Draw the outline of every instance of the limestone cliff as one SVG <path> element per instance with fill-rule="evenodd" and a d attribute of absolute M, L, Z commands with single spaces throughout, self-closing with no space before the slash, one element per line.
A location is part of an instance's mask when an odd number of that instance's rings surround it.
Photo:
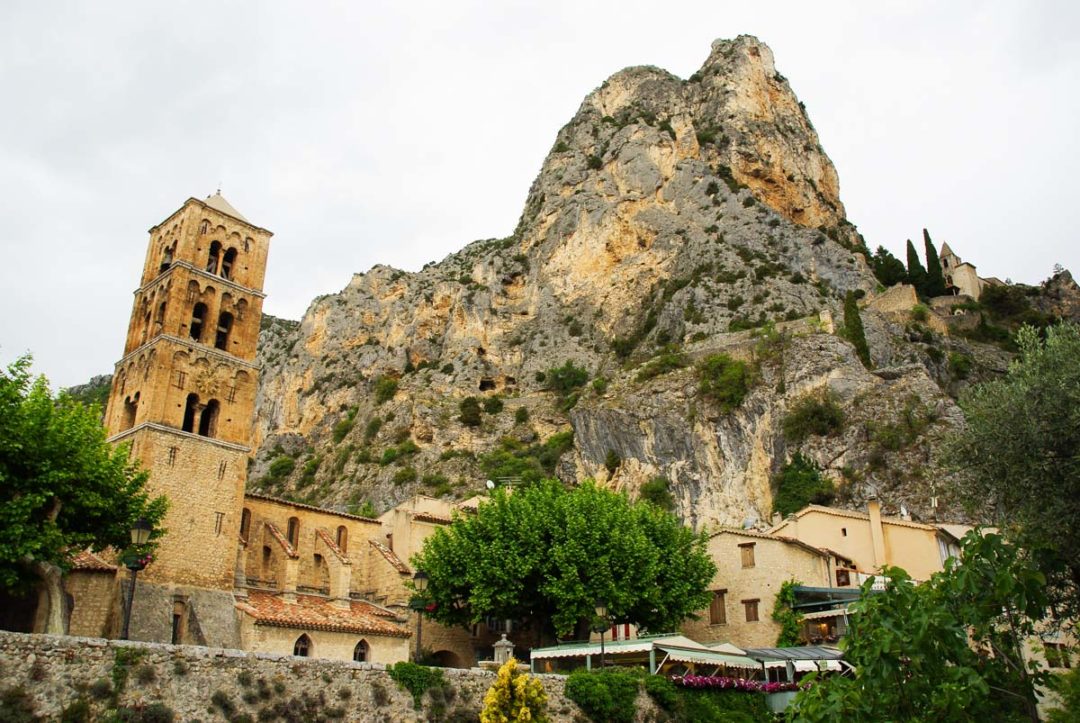
<path fill-rule="evenodd" d="M 836 174 L 802 106 L 773 63 L 772 51 L 752 37 L 715 42 L 704 66 L 687 81 L 650 66 L 620 70 L 590 95 L 562 129 L 530 190 L 518 227 L 509 238 L 475 242 L 415 274 L 380 266 L 355 276 L 343 291 L 316 299 L 298 325 L 270 322 L 263 328 L 254 486 L 327 504 L 389 506 L 416 492 L 463 496 L 483 488 L 486 476 L 533 465 L 571 480 L 593 476 L 632 493 L 653 476 L 668 478 L 679 515 L 698 526 L 764 521 L 772 508 L 771 478 L 798 446 L 841 482 L 841 501 L 858 505 L 868 493 L 929 516 L 931 495 L 949 501 L 944 481 L 933 479 L 934 441 L 960 414 L 941 384 L 952 381 L 941 351 L 965 347 L 940 337 L 912 337 L 901 318 L 864 311 L 877 372 L 867 371 L 830 327 L 848 290 L 870 295 L 876 287 L 861 238 L 845 217 Z M 693 363 L 720 352 L 746 360 L 753 371 L 748 397 L 727 414 L 701 395 Z M 828 389 L 847 413 L 841 432 L 793 444 L 781 432 L 781 420 L 800 398 Z M 558 394 L 550 370 L 569 361 L 587 372 L 588 385 Z M 462 415 L 461 401 L 475 395 L 486 408 L 477 415 Z M 761 340 L 753 329 L 775 324 L 784 333 Z"/>

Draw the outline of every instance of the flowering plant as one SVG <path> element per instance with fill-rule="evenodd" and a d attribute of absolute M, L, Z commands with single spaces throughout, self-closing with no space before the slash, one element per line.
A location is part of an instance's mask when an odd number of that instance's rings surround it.
<path fill-rule="evenodd" d="M 152 554 L 148 552 L 140 552 L 136 550 L 129 550 L 120 555 L 120 562 L 129 569 L 142 570 L 146 568 L 154 559 Z"/>
<path fill-rule="evenodd" d="M 672 677 L 674 683 L 690 688 L 707 689 L 734 690 L 748 692 L 773 693 L 799 690 L 800 686 L 796 683 L 784 682 L 770 682 L 722 676 L 708 676 L 687 675 Z"/>

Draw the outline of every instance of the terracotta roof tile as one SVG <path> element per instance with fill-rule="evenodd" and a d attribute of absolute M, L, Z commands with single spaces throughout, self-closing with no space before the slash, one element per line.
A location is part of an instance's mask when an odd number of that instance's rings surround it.
<path fill-rule="evenodd" d="M 238 602 L 235 607 L 255 619 L 255 625 L 335 632 L 342 632 L 406 638 L 412 636 L 408 630 L 386 620 L 388 613 L 362 601 L 351 601 L 348 609 L 336 607 L 329 599 L 317 596 L 297 594 L 295 603 L 287 603 L 277 595 L 261 591 L 249 590 L 247 601 Z"/>
<path fill-rule="evenodd" d="M 816 555 L 827 557 L 829 553 L 825 550 L 813 546 L 800 540 L 791 537 L 772 534 L 749 529 L 735 528 L 722 528 L 717 532 L 710 536 L 715 537 L 721 534 L 728 534 L 741 535 L 754 538 L 771 540 L 793 545 L 801 548 Z"/>
<path fill-rule="evenodd" d="M 247 491 L 244 497 L 271 502 L 298 509 L 314 511 L 343 518 L 365 522 L 379 524 L 379 520 L 306 504 L 295 502 L 264 494 Z"/>
<path fill-rule="evenodd" d="M 413 519 L 416 521 L 427 522 L 436 524 L 447 525 L 451 524 L 452 519 L 424 512 L 418 512 L 413 514 Z"/>
<path fill-rule="evenodd" d="M 267 521 L 264 524 L 274 538 L 289 557 L 295 559 L 299 557 L 298 554 L 291 544 L 272 522 Z"/>
<path fill-rule="evenodd" d="M 401 574 L 411 574 L 411 570 L 393 551 L 383 544 L 377 541 L 369 539 L 369 543 Z"/>
<path fill-rule="evenodd" d="M 80 552 L 72 559 L 71 570 L 114 572 L 118 569 L 115 565 L 110 564 L 88 549 Z"/>
<path fill-rule="evenodd" d="M 326 531 L 320 528 L 316 528 L 316 535 L 320 538 L 343 565 L 351 565 L 351 562 L 344 553 Z"/>

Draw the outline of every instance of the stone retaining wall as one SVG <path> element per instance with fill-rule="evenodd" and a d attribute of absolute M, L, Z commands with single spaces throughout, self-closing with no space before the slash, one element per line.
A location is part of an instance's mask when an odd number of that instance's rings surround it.
<path fill-rule="evenodd" d="M 0 696 L 20 688 L 33 702 L 34 713 L 46 720 L 58 720 L 63 709 L 82 699 L 90 706 L 92 720 L 102 719 L 107 711 L 118 706 L 137 707 L 162 704 L 174 712 L 176 721 L 341 720 L 386 723 L 435 720 L 477 721 L 484 694 L 494 680 L 494 673 L 480 670 L 442 669 L 449 684 L 441 702 L 425 694 L 421 709 L 415 710 L 410 693 L 401 690 L 380 664 L 322 660 L 234 650 L 73 637 L 0 632 Z M 585 721 L 578 707 L 563 695 L 563 676 L 538 675 L 548 694 L 548 711 L 554 721 Z M 639 705 L 639 715 L 652 707 Z"/>

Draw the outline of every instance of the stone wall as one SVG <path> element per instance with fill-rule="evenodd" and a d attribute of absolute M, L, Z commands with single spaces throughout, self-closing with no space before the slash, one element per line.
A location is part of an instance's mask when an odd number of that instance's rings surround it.
<path fill-rule="evenodd" d="M 287 710 L 298 720 L 315 720 L 315 713 L 345 721 L 391 723 L 445 719 L 433 715 L 431 698 L 426 694 L 420 710 L 414 709 L 410 694 L 400 689 L 380 664 L 333 661 L 222 649 L 0 632 L 0 694 L 20 687 L 33 701 L 36 716 L 57 719 L 64 708 L 81 699 L 91 706 L 94 720 L 115 705 L 134 707 L 161 704 L 174 711 L 177 721 L 283 720 Z M 449 687 L 444 715 L 458 715 L 457 720 L 476 720 L 486 691 L 496 677 L 490 671 L 443 669 Z M 564 696 L 562 676 L 540 675 L 549 699 L 548 711 L 554 721 L 586 720 L 578 707 Z M 639 719 L 656 713 L 643 694 L 639 699 Z M 114 700 L 114 681 L 126 678 Z"/>

